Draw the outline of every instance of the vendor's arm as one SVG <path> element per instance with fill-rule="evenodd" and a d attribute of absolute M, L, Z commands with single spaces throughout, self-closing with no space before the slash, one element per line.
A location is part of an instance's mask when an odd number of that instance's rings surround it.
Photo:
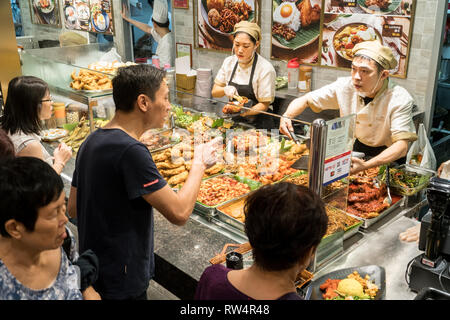
<path fill-rule="evenodd" d="M 378 155 L 367 161 L 360 159 L 356 158 L 352 158 L 352 165 L 351 174 L 355 174 L 361 171 L 371 168 L 389 163 L 395 161 L 400 158 L 405 156 L 407 153 L 409 140 L 399 140 L 383 151 Z"/>
<path fill-rule="evenodd" d="M 292 119 L 304 112 L 305 109 L 309 107 L 312 110 L 317 113 L 327 109 L 339 109 L 339 105 L 337 97 L 337 91 L 345 85 L 349 80 L 346 78 L 339 78 L 338 80 L 319 89 L 315 90 L 293 100 L 288 107 L 280 121 L 280 132 L 286 135 L 290 136 L 288 130 L 292 131 L 293 129 L 291 119 Z"/>
<path fill-rule="evenodd" d="M 122 6 L 121 14 L 123 19 L 132 24 L 141 30 L 149 34 L 151 33 L 152 29 L 147 23 L 144 23 L 133 19 L 128 16 L 128 10 L 126 5 L 124 3 Z"/>
<path fill-rule="evenodd" d="M 225 90 L 225 85 L 219 85 L 215 83 L 211 92 L 213 98 L 220 98 L 224 96 L 225 95 L 224 88 Z"/>
<path fill-rule="evenodd" d="M 251 116 L 261 114 L 257 111 L 267 111 L 269 107 L 270 103 L 271 102 L 260 102 L 253 106 L 252 106 L 251 110 L 248 110 L 242 113 L 241 116 L 245 117 L 247 116 Z"/>

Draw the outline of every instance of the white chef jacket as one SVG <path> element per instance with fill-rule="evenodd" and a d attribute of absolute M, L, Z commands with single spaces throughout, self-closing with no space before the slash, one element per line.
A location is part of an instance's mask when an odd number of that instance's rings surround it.
<path fill-rule="evenodd" d="M 158 43 L 157 47 L 156 52 L 160 60 L 160 67 L 163 68 L 165 63 L 170 63 L 171 67 L 175 67 L 175 52 L 172 31 L 166 34 L 161 38 L 152 28 L 152 35 Z"/>
<path fill-rule="evenodd" d="M 382 87 L 371 102 L 365 105 L 363 98 L 359 96 L 352 83 L 351 77 L 343 77 L 330 84 L 307 94 L 308 104 L 313 111 L 318 112 L 327 109 L 339 109 L 341 117 L 351 114 L 356 114 L 355 137 L 361 142 L 369 146 L 374 147 L 384 146 L 389 147 L 395 142 L 401 140 L 413 141 L 417 139 L 416 131 L 412 118 L 413 99 L 407 90 L 386 79 Z"/>
<path fill-rule="evenodd" d="M 266 59 L 259 55 L 255 68 L 252 84 L 254 92 L 258 102 L 266 102 L 273 103 L 275 96 L 275 85 L 276 73 L 272 64 Z M 235 55 L 233 55 L 226 58 L 217 74 L 214 83 L 222 87 L 227 85 L 230 80 L 233 69 L 238 59 Z M 244 66 L 238 65 L 232 81 L 240 85 L 245 85 L 249 84 L 253 61 L 253 60 Z"/>

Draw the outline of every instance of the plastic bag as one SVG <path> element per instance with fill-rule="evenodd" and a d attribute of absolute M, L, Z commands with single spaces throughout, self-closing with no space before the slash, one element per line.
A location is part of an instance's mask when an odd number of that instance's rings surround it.
<path fill-rule="evenodd" d="M 117 52 L 115 47 L 114 47 L 111 49 L 103 55 L 100 59 L 100 61 L 105 62 L 110 62 L 108 63 L 117 62 L 122 63 L 122 59 L 120 55 Z"/>
<path fill-rule="evenodd" d="M 408 164 L 417 166 L 423 168 L 432 170 L 436 170 L 436 158 L 430 142 L 429 142 L 425 128 L 423 124 L 419 124 L 418 133 L 418 140 L 414 141 L 409 150 L 407 155 L 406 162 Z"/>

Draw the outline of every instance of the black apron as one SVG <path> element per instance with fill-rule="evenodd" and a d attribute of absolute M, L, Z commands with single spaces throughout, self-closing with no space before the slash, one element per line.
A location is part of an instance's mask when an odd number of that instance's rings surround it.
<path fill-rule="evenodd" d="M 353 151 L 365 153 L 365 159 L 367 160 L 374 157 L 378 155 L 382 152 L 387 148 L 386 146 L 372 147 L 365 144 L 356 139 L 354 144 L 353 147 Z M 399 165 L 406 163 L 406 157 L 402 157 L 393 162 Z"/>
<path fill-rule="evenodd" d="M 248 102 L 243 106 L 250 108 L 254 105 L 258 103 L 256 96 L 254 92 L 252 83 L 258 57 L 258 54 L 255 54 L 249 81 L 248 85 L 241 85 L 236 83 L 232 81 L 236 71 L 239 62 L 237 61 L 232 72 L 228 85 L 236 88 L 239 96 L 248 97 Z M 275 128 L 275 122 L 272 116 L 264 114 L 257 114 L 259 115 L 245 117 L 239 116 L 232 117 L 233 121 L 247 123 L 252 125 L 260 129 L 271 129 Z"/>

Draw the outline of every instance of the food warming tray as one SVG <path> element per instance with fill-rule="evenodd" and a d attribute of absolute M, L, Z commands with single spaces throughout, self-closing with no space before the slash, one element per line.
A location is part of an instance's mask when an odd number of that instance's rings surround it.
<path fill-rule="evenodd" d="M 244 223 L 238 220 L 227 214 L 223 211 L 223 209 L 235 203 L 240 201 L 248 196 L 248 194 L 247 194 L 240 197 L 236 198 L 218 206 L 216 209 L 216 218 L 225 223 L 234 227 L 239 230 L 243 232 L 245 232 L 245 228 Z"/>
<path fill-rule="evenodd" d="M 401 199 L 396 202 L 388 208 L 380 213 L 377 217 L 371 218 L 370 219 L 359 217 L 355 215 L 348 213 L 347 214 L 363 221 L 361 228 L 366 229 L 368 228 L 384 217 L 388 215 L 402 205 L 405 197 L 402 197 Z"/>
<path fill-rule="evenodd" d="M 194 209 L 201 213 L 209 215 L 215 215 L 217 206 L 221 206 L 224 205 L 232 201 L 242 197 L 248 195 L 251 191 L 247 193 L 238 197 L 219 203 L 213 206 L 209 206 L 200 202 L 201 201 L 196 201 Z M 208 180 L 214 178 L 218 178 L 227 176 L 237 181 L 239 181 L 238 179 L 237 179 L 235 174 L 229 173 L 225 173 L 223 174 L 215 175 L 203 180 L 203 181 Z M 243 181 L 240 181 L 241 182 L 246 184 L 249 185 L 250 189 L 253 190 L 251 185 L 250 184 Z"/>

